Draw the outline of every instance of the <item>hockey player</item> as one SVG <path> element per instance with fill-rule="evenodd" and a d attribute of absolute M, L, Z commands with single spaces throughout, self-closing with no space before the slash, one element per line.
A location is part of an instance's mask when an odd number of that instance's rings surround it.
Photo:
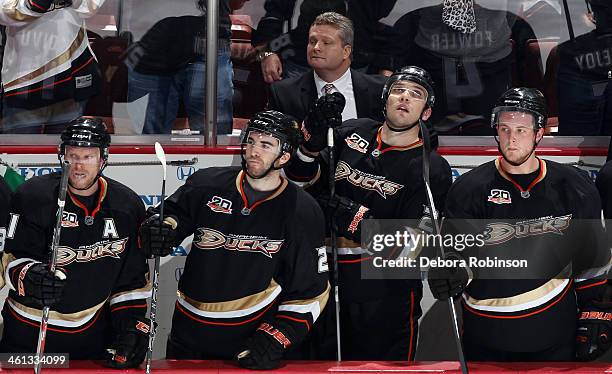
<path fill-rule="evenodd" d="M 287 173 L 292 179 L 311 185 L 308 189 L 320 202 L 324 208 L 333 210 L 337 228 L 342 358 L 350 360 L 413 360 L 416 346 L 418 320 L 421 315 L 420 300 L 422 296 L 421 280 L 361 280 L 360 263 L 373 260 L 361 245 L 361 220 L 365 218 L 390 219 L 418 219 L 424 216 L 427 203 L 423 178 L 423 144 L 419 132 L 419 122 L 429 119 L 435 99 L 432 79 L 423 68 L 409 66 L 396 71 L 388 80 L 383 88 L 382 96 L 385 118 L 383 123 L 364 118 L 346 121 L 334 129 L 335 157 L 335 198 L 329 199 L 326 157 L 318 154 L 325 148 L 327 130 L 341 123 L 342 104 L 337 101 L 335 94 L 322 96 L 311 111 L 303 126 L 306 142 L 298 152 L 299 160 L 293 163 Z M 436 207 L 442 207 L 452 180 L 449 164 L 435 152 L 431 154 L 431 182 Z M 334 319 L 329 317 L 327 329 L 335 331 Z M 325 358 L 334 357 L 333 352 L 323 354 Z"/>
<path fill-rule="evenodd" d="M 150 287 L 146 277 L 147 267 L 146 260 L 137 247 L 137 230 L 144 217 L 144 205 L 138 196 L 127 187 L 101 174 L 107 162 L 110 139 L 102 119 L 81 117 L 71 122 L 61 135 L 58 159 L 69 161 L 71 165 L 57 257 L 57 273 L 51 274 L 49 270 L 50 246 L 55 225 L 60 177 L 58 173 L 34 177 L 18 187 L 13 197 L 5 252 L 3 258 L 5 281 L 10 290 L 2 311 L 4 322 L 0 352 L 36 352 L 42 306 L 51 307 L 46 340 L 45 353 L 57 352 L 68 353 L 71 359 L 103 359 L 108 356 L 107 364 L 112 367 L 123 368 L 139 366 L 147 351 L 149 319 L 144 318 Z"/>
<path fill-rule="evenodd" d="M 149 256 L 166 256 L 185 237 L 194 234 L 191 250 L 186 260 L 184 272 L 178 284 L 178 296 L 167 346 L 167 359 L 237 359 L 241 366 L 253 369 L 276 369 L 286 349 L 297 345 L 306 335 L 325 306 L 329 294 L 328 269 L 324 244 L 324 217 L 317 203 L 305 192 L 281 176 L 280 171 L 289 162 L 301 140 L 299 126 L 292 118 L 272 110 L 257 113 L 249 120 L 242 138 L 242 167 L 207 168 L 196 172 L 164 203 L 167 217 L 161 226 L 159 215 L 152 215 L 143 224 L 140 231 L 142 247 Z"/>
<path fill-rule="evenodd" d="M 575 226 L 589 231 L 580 232 L 578 248 L 569 248 L 579 254 L 574 258 L 571 276 L 556 276 L 543 279 L 514 279 L 507 273 L 505 279 L 474 279 L 467 287 L 467 275 L 464 268 L 430 270 L 429 284 L 435 298 L 442 300 L 458 295 L 462 295 L 463 317 L 463 340 L 466 358 L 473 361 L 567 361 L 592 359 L 605 352 L 610 343 L 610 304 L 603 299 L 606 283 L 605 275 L 610 258 L 609 249 L 599 241 L 604 237 L 599 220 L 601 207 L 597 190 L 587 175 L 581 170 L 536 157 L 535 150 L 543 136 L 546 119 L 544 96 L 534 88 L 512 88 L 502 95 L 493 111 L 491 124 L 497 134 L 498 146 L 501 156 L 459 177 L 450 189 L 446 203 L 446 220 L 459 219 L 497 219 L 512 220 L 509 224 L 520 222 L 545 229 L 529 231 L 530 235 L 522 238 L 517 234 L 504 249 L 529 258 L 529 263 L 536 262 L 549 267 L 567 248 Z M 554 220 L 568 225 L 556 225 L 560 231 L 546 232 L 546 224 Z M 558 270 L 568 263 L 559 262 Z M 583 220 L 595 220 L 586 226 Z M 582 267 L 591 271 L 582 273 L 580 263 Z M 486 251 L 496 251 L 495 246 Z"/>

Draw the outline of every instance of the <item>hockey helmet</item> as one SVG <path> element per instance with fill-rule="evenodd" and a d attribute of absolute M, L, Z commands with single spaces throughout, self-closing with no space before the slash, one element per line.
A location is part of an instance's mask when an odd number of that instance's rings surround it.
<path fill-rule="evenodd" d="M 543 94 L 538 90 L 534 88 L 516 87 L 518 88 L 512 88 L 507 91 L 501 96 L 492 112 L 491 123 L 491 127 L 495 128 L 498 124 L 501 112 L 520 112 L 530 114 L 534 117 L 534 127 L 536 130 L 545 127 L 547 115 L 546 112 L 546 101 Z"/>
<path fill-rule="evenodd" d="M 392 87 L 397 81 L 410 81 L 421 85 L 427 92 L 427 99 L 426 103 L 428 107 L 433 108 L 435 102 L 434 83 L 430 74 L 424 69 L 417 66 L 406 66 L 394 72 L 387 80 L 383 88 L 382 97 L 383 105 L 385 107 Z"/>
<path fill-rule="evenodd" d="M 109 146 L 111 141 L 111 137 L 108 133 L 106 125 L 102 119 L 94 117 L 80 117 L 71 121 L 64 130 L 61 135 L 61 142 L 59 152 L 60 157 L 64 155 L 66 146 L 85 147 L 96 147 L 100 149 L 101 158 L 106 162 L 108 158 Z"/>
<path fill-rule="evenodd" d="M 255 114 L 247 123 L 242 135 L 241 140 L 243 144 L 247 144 L 249 132 L 254 131 L 268 134 L 280 140 L 281 153 L 286 152 L 293 156 L 302 141 L 302 135 L 299 124 L 292 117 L 277 111 L 271 110 L 266 110 Z"/>

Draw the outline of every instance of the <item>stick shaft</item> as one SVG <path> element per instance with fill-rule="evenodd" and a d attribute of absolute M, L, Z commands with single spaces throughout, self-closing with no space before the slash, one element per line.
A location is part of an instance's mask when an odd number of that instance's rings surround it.
<path fill-rule="evenodd" d="M 156 256 L 154 262 L 154 266 L 152 284 L 152 291 L 150 315 L 151 324 L 149 334 L 148 348 L 146 358 L 146 374 L 150 374 L 154 343 L 156 332 L 155 324 L 157 312 L 157 297 L 159 285 L 160 256 Z M 160 221 L 163 225 L 164 215 L 165 189 L 166 180 L 162 180 L 162 186 L 160 208 Z"/>
<path fill-rule="evenodd" d="M 438 214 L 433 197 L 433 194 L 430 185 L 430 156 L 431 152 L 429 132 L 424 123 L 419 119 L 419 123 L 423 140 L 423 180 L 425 187 L 427 203 L 429 207 L 433 225 L 434 235 L 441 235 L 441 228 L 438 219 Z M 468 374 L 468 368 L 465 359 L 462 346 L 456 310 L 453 298 L 448 298 L 448 305 L 453 325 L 453 333 L 457 349 L 460 364 L 463 374 Z M 439 247 L 440 255 L 444 258 L 445 252 L 443 247 L 440 243 Z"/>
<path fill-rule="evenodd" d="M 59 187 L 58 202 L 58 207 L 56 215 L 56 222 L 53 233 L 51 248 L 51 256 L 49 265 L 49 269 L 52 274 L 55 274 L 57 257 L 57 249 L 60 239 L 62 218 L 65 204 L 70 168 L 70 164 L 65 160 L 62 164 L 62 174 Z M 38 374 L 42 371 L 42 358 L 44 351 L 46 340 L 46 335 L 50 310 L 49 306 L 44 306 L 42 314 L 37 345 L 37 361 L 35 364 L 35 373 Z"/>
<path fill-rule="evenodd" d="M 334 215 L 330 213 L 330 244 L 332 253 L 333 271 L 333 293 L 335 305 L 336 336 L 337 342 L 337 361 L 342 361 L 341 346 L 340 315 L 339 283 L 338 266 L 338 258 L 336 238 L 335 222 Z M 328 155 L 330 200 L 334 198 L 335 194 L 335 174 L 334 145 L 333 127 L 328 129 L 327 139 L 329 155 Z"/>

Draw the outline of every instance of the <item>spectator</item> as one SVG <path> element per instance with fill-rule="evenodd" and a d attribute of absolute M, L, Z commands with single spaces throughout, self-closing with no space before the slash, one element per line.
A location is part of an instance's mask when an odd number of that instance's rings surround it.
<path fill-rule="evenodd" d="M 170 133 L 177 115 L 180 100 L 183 101 L 189 121 L 189 128 L 203 133 L 205 112 L 206 72 L 205 50 L 206 46 L 206 0 L 198 0 L 197 5 L 202 12 L 200 16 L 167 17 L 158 22 L 136 43 L 128 50 L 126 62 L 129 68 L 128 81 L 128 101 L 132 102 L 148 95 L 147 107 L 142 134 L 165 134 Z M 217 69 L 217 134 L 231 133 L 233 117 L 232 99 L 233 91 L 233 72 L 230 57 L 230 46 L 231 28 L 229 0 L 219 0 L 219 19 Z"/>
<path fill-rule="evenodd" d="M 560 44 L 558 48 L 559 62 L 557 81 L 557 92 L 559 112 L 559 135 L 612 135 L 612 99 L 611 88 L 608 83 L 612 80 L 612 5 L 610 1 L 589 0 L 596 28 L 592 31 Z"/>
<path fill-rule="evenodd" d="M 507 90 L 512 83 L 512 64 L 514 59 L 512 38 L 518 61 L 522 60 L 522 47 L 527 40 L 535 38 L 533 31 L 527 23 L 516 15 L 506 11 L 488 9 L 469 0 L 445 0 L 440 4 L 415 10 L 401 17 L 394 25 L 391 44 L 395 46 L 394 64 L 396 68 L 406 65 L 426 66 L 436 84 L 436 96 L 437 100 L 431 120 L 434 126 L 450 122 L 446 117 L 453 114 L 479 116 L 483 124 L 487 122 L 497 97 Z M 482 126 L 471 133 L 475 135 L 492 135 L 489 126 Z"/>
<path fill-rule="evenodd" d="M 385 66 L 389 64 L 383 53 L 377 51 L 379 32 L 382 27 L 378 21 L 388 15 L 395 5 L 396 0 L 381 0 L 377 1 L 363 0 L 304 0 L 300 8 L 300 13 L 296 12 L 296 0 L 266 0 L 264 5 L 266 13 L 259 23 L 256 31 L 253 36 L 253 45 L 257 46 L 260 51 L 258 58 L 261 62 L 262 71 L 265 81 L 269 83 L 285 78 L 298 76 L 310 69 L 305 53 L 308 40 L 309 28 L 316 17 L 320 14 L 326 12 L 334 12 L 347 16 L 355 25 L 355 46 L 353 53 L 352 67 L 363 72 L 367 70 L 371 72 L 377 71 L 379 66 Z M 288 33 L 283 33 L 283 29 L 289 29 Z"/>
<path fill-rule="evenodd" d="M 304 119 L 310 107 L 318 98 L 326 93 L 339 92 L 346 98 L 346 104 L 342 113 L 342 120 L 366 117 L 382 121 L 382 103 L 380 98 L 385 79 L 381 76 L 366 75 L 350 68 L 353 48 L 353 26 L 351 21 L 346 17 L 334 12 L 327 12 L 318 16 L 311 25 L 308 38 L 307 55 L 308 63 L 313 70 L 303 73 L 298 76 L 276 82 L 271 85 L 269 108 L 291 115 L 299 121 Z"/>

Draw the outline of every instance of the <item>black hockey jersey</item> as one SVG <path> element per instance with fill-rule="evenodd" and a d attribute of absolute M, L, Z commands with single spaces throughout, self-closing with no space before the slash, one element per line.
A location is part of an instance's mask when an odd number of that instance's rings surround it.
<path fill-rule="evenodd" d="M 346 121 L 335 130 L 336 194 L 350 199 L 368 208 L 374 219 L 419 219 L 428 211 L 423 178 L 422 140 L 403 147 L 390 147 L 383 144 L 381 138 L 382 124 L 373 120 L 363 118 Z M 345 298 L 357 300 L 380 296 L 381 288 L 374 282 L 361 282 L 360 263 L 372 258 L 361 245 L 342 236 L 342 229 L 338 231 L 338 251 L 340 276 L 346 284 L 356 284 L 342 293 Z M 328 169 L 326 157 L 323 153 L 318 163 L 295 160 L 285 172 L 293 180 L 312 185 L 307 189 L 316 196 L 326 191 L 328 187 L 327 177 Z M 447 161 L 434 151 L 431 155 L 430 180 L 434 201 L 438 210 L 442 211 L 447 192 L 452 182 L 451 170 Z"/>
<path fill-rule="evenodd" d="M 450 189 L 446 203 L 446 219 L 498 219 L 515 223 L 533 223 L 534 227 L 545 227 L 551 221 L 566 223 L 556 231 L 534 229 L 527 238 L 517 234 L 509 242 L 513 251 L 521 252 L 532 260 L 551 264 L 566 246 L 564 242 L 572 238 L 572 228 L 581 224 L 582 220 L 592 220 L 589 233 L 580 237 L 582 248 L 569 249 L 576 254 L 572 276 L 552 276 L 546 279 L 492 279 L 474 279 L 463 294 L 464 338 L 495 350 L 515 352 L 530 352 L 541 351 L 559 344 L 572 344 L 576 330 L 577 308 L 597 296 L 606 282 L 605 275 L 610 258 L 609 250 L 603 243 L 603 228 L 599 222 L 601 207 L 599 197 L 593 184 L 585 173 L 578 169 L 546 160 L 539 160 L 540 166 L 529 186 L 516 185 L 516 180 L 502 169 L 499 158 L 460 176 Z M 583 272 L 577 267 L 587 258 L 594 259 L 599 268 L 590 268 L 590 272 Z"/>
<path fill-rule="evenodd" d="M 130 315 L 144 316 L 147 308 L 146 299 L 150 294 L 150 286 L 146 276 L 148 269 L 146 260 L 138 248 L 137 230 L 144 217 L 144 206 L 138 195 L 122 184 L 106 177 L 99 177 L 95 208 L 91 211 L 69 191 L 67 192 L 57 257 L 57 267 L 67 275 L 67 281 L 61 301 L 54 306 L 50 314 L 48 338 L 46 352 L 69 352 L 72 358 L 96 358 L 112 338 L 113 331 L 111 324 L 118 330 L 124 318 Z M 28 297 L 19 292 L 20 270 L 30 262 L 49 262 L 53 231 L 56 223 L 57 201 L 60 178 L 58 172 L 48 175 L 32 178 L 18 188 L 13 197 L 9 227 L 3 260 L 5 280 L 10 290 L 2 312 L 4 318 L 3 347 L 9 346 L 21 348 L 23 353 L 35 351 L 41 311 Z"/>
<path fill-rule="evenodd" d="M 206 352 L 208 358 L 232 358 L 245 341 L 264 320 L 274 326 L 284 325 L 291 333 L 289 338 L 294 345 L 305 336 L 325 306 L 329 292 L 326 256 L 324 245 L 324 218 L 318 205 L 308 194 L 286 180 L 267 198 L 256 202 L 248 201 L 244 192 L 245 174 L 239 167 L 210 168 L 197 171 L 173 194 L 165 201 L 165 214 L 177 216 L 179 237 L 183 238 L 195 234 L 178 287 L 178 299 L 176 303 L 171 336 L 193 351 Z"/>

